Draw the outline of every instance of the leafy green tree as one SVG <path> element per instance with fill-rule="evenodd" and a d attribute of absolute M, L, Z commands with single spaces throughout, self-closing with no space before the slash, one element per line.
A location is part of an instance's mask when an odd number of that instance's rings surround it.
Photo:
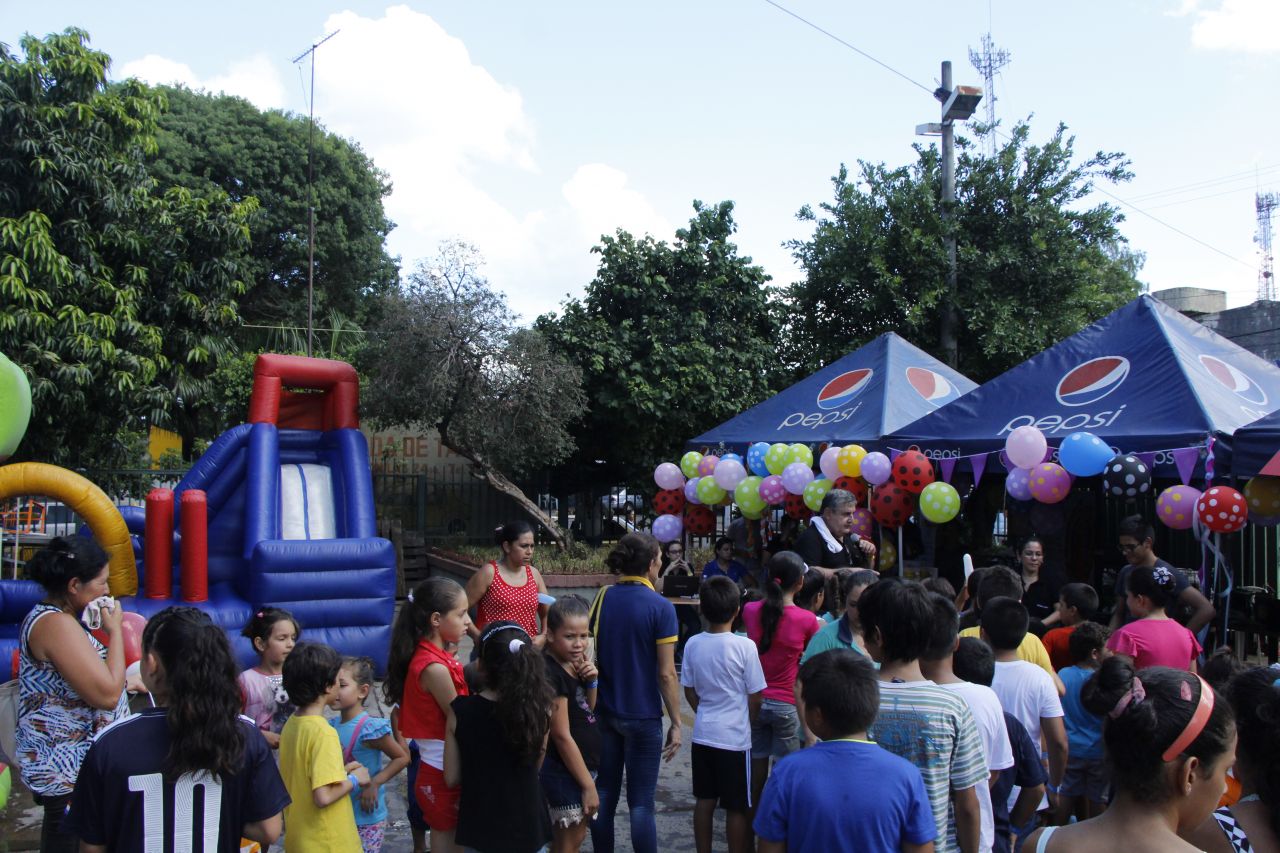
<path fill-rule="evenodd" d="M 1096 181 L 1118 182 L 1131 178 L 1122 154 L 1100 152 L 1075 164 L 1072 138 L 1061 125 L 1044 145 L 1031 144 L 1027 123 L 1017 124 L 1009 141 L 990 158 L 958 139 L 955 215 L 948 227 L 940 216 L 941 163 L 937 148 L 916 146 L 917 161 L 898 168 L 861 161 L 859 179 L 852 181 L 844 165 L 833 179 L 834 199 L 815 210 L 806 205 L 797 216 L 815 225 L 811 239 L 788 243 L 806 276 L 788 289 L 778 308 L 786 329 L 783 359 L 796 374 L 805 375 L 886 331 L 895 331 L 925 350 L 940 354 L 940 317 L 947 297 L 944 235 L 950 226 L 957 240 L 959 369 L 976 381 L 986 381 L 1137 296 L 1142 256 L 1130 252 L 1118 228 L 1124 217 L 1110 204 L 1081 207 Z"/>
<path fill-rule="evenodd" d="M 308 118 L 276 111 L 262 111 L 239 97 L 199 93 L 183 88 L 161 87 L 169 107 L 159 118 L 158 153 L 148 169 L 161 185 L 186 187 L 200 195 L 217 188 L 237 201 L 255 197 L 260 206 L 250 221 L 251 250 L 248 262 L 249 289 L 239 306 L 246 325 L 305 327 L 307 307 L 308 239 L 307 188 Z M 316 321 L 335 313 L 363 325 L 381 295 L 392 287 L 398 278 L 398 260 L 386 254 L 385 238 L 394 226 L 383 210 L 383 200 L 392 191 L 389 179 L 357 145 L 317 126 L 314 138 L 315 269 L 314 290 Z"/>
<path fill-rule="evenodd" d="M 567 301 L 560 315 L 544 315 L 534 326 L 548 337 L 554 349 L 580 366 L 591 407 L 573 431 L 579 451 L 572 463 L 559 469 L 559 485 L 568 491 L 627 480 L 643 482 L 656 462 L 672 457 L 686 441 L 768 396 L 769 378 L 776 365 L 777 324 L 768 307 L 768 276 L 729 240 L 736 229 L 729 200 L 710 207 L 696 201 L 688 227 L 678 230 L 672 245 L 648 236 L 639 239 L 621 229 L 592 250 L 601 256 L 598 271 L 582 299 Z"/>
<path fill-rule="evenodd" d="M 249 243 L 246 221 L 254 206 L 214 191 L 198 198 L 181 189 L 160 190 L 146 172 L 145 158 L 155 151 L 156 122 L 165 104 L 163 95 L 136 81 L 107 86 L 108 55 L 89 49 L 87 33 L 73 29 L 43 39 L 23 37 L 21 57 L 0 44 L 0 348 L 29 375 L 35 413 L 19 456 L 68 465 L 99 468 L 134 464 L 136 439 L 150 424 L 172 418 L 177 401 L 193 404 L 213 363 L 229 347 L 229 330 L 237 324 L 236 300 L 244 289 L 240 260 Z"/>
<path fill-rule="evenodd" d="M 460 242 L 444 243 L 437 257 L 421 264 L 402 287 L 388 294 L 357 361 L 364 376 L 362 403 L 366 417 L 379 427 L 414 424 L 435 429 L 444 445 L 470 461 L 474 475 L 511 497 L 564 548 L 569 542 L 559 525 L 519 488 L 513 479 L 561 460 L 574 449 L 568 425 L 580 415 L 585 405 L 579 369 L 551 351 L 541 333 L 516 327 L 504 296 L 493 289 L 479 271 L 483 262 L 475 248 Z"/>

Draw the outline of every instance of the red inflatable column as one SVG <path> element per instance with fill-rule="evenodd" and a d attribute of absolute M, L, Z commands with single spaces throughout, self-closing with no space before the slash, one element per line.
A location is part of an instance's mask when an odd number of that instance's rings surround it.
<path fill-rule="evenodd" d="M 180 522 L 181 530 L 181 589 L 182 599 L 187 602 L 202 602 L 208 599 L 207 496 L 203 490 L 189 489 L 182 493 Z"/>
<path fill-rule="evenodd" d="M 145 504 L 145 531 L 144 554 L 145 579 L 144 592 L 146 599 L 168 599 L 172 593 L 172 559 L 174 500 L 173 492 L 169 489 L 155 488 L 148 494 Z"/>

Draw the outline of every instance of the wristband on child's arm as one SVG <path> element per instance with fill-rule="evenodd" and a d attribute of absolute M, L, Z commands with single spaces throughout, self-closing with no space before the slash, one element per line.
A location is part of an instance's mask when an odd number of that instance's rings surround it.
<path fill-rule="evenodd" d="M 347 778 L 351 783 L 354 790 L 359 790 L 361 786 L 357 778 L 354 773 L 348 773 Z"/>
<path fill-rule="evenodd" d="M 585 689 L 589 690 L 598 688 L 598 679 L 593 679 L 593 680 L 585 684 Z"/>

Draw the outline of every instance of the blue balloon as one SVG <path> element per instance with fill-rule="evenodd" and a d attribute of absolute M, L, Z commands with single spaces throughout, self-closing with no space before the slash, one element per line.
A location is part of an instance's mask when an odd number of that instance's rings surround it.
<path fill-rule="evenodd" d="M 751 445 L 747 454 L 747 465 L 753 474 L 762 477 L 768 477 L 771 473 L 765 463 L 765 457 L 771 445 L 766 442 L 758 442 Z"/>
<path fill-rule="evenodd" d="M 1094 476 L 1102 473 L 1114 452 L 1105 441 L 1088 432 L 1075 432 L 1065 438 L 1058 451 L 1059 461 L 1063 468 L 1075 476 Z"/>

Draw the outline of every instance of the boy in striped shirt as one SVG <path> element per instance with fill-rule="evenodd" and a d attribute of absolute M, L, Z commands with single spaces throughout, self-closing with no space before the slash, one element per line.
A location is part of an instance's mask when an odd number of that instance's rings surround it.
<path fill-rule="evenodd" d="M 989 776 L 976 724 L 964 699 L 924 678 L 918 661 L 929 645 L 934 611 L 928 593 L 919 583 L 887 578 L 865 589 L 858 605 L 867 651 L 881 666 L 878 674 L 881 699 L 879 712 L 869 734 L 880 746 L 912 762 L 922 774 L 937 828 L 936 853 L 979 853 L 981 814 L 977 786 L 986 784 Z"/>

